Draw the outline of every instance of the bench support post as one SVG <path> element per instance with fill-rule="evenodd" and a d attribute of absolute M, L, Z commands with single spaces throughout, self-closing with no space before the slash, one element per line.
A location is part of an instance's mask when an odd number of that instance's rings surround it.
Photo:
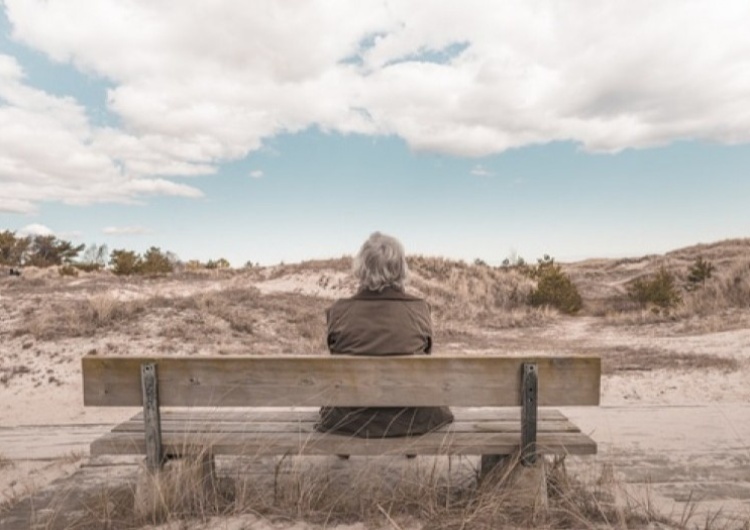
<path fill-rule="evenodd" d="M 536 450 L 537 430 L 538 380 L 537 365 L 533 363 L 524 363 L 522 367 L 522 412 L 521 439 L 521 463 L 525 466 L 532 466 L 536 461 L 537 457 Z"/>
<path fill-rule="evenodd" d="M 147 466 L 150 471 L 155 471 L 161 469 L 163 461 L 161 429 L 159 405 L 157 371 L 155 363 L 147 363 L 141 365 L 141 379 L 143 399 L 143 411 L 146 451 L 146 460 Z"/>

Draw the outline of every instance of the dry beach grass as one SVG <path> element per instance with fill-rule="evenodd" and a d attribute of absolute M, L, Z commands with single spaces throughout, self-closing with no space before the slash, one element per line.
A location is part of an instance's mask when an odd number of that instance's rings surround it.
<path fill-rule="evenodd" d="M 139 481 L 154 481 L 147 490 L 154 495 L 142 499 L 133 483 L 103 488 L 84 499 L 75 517 L 63 517 L 65 495 L 61 495 L 59 504 L 49 510 L 44 521 L 51 526 L 64 518 L 72 528 L 226 528 L 227 521 L 240 521 L 238 528 L 290 528 L 298 520 L 319 528 L 341 527 L 392 528 L 425 528 L 447 530 L 470 528 L 485 530 L 500 528 L 638 528 L 670 520 L 634 498 L 621 495 L 618 482 L 605 469 L 595 484 L 586 486 L 570 478 L 565 469 L 564 458 L 549 462 L 546 466 L 548 493 L 543 502 L 539 493 L 518 484 L 516 460 L 497 470 L 492 478 L 478 484 L 472 477 L 474 469 L 465 462 L 454 462 L 453 466 L 465 469 L 446 469 L 446 462 L 435 459 L 411 463 L 382 458 L 349 462 L 345 465 L 291 457 L 275 463 L 274 473 L 263 475 L 267 480 L 258 480 L 257 468 L 267 463 L 247 459 L 216 483 L 208 484 L 201 479 L 199 458 L 177 462 L 155 480 L 143 472 Z M 682 527 L 687 527 L 691 515 L 683 514 Z"/>
<path fill-rule="evenodd" d="M 436 354 L 467 352 L 598 354 L 603 358 L 603 406 L 616 408 L 740 404 L 750 401 L 750 240 L 734 240 L 684 249 L 663 255 L 621 260 L 595 260 L 561 265 L 583 296 L 584 308 L 573 317 L 546 307 L 531 307 L 527 302 L 536 281 L 516 267 L 495 267 L 420 256 L 411 257 L 412 289 L 430 301 L 436 326 Z M 298 353 L 324 353 L 324 309 L 337 297 L 349 295 L 354 286 L 347 274 L 349 258 L 238 270 L 186 271 L 159 278 L 116 277 L 104 271 L 63 277 L 53 269 L 25 270 L 22 277 L 0 277 L 0 370 L 1 420 L 8 433 L 0 450 L 0 487 L 4 502 L 0 519 L 50 480 L 26 484 L 23 475 L 49 465 L 24 454 L 31 450 L 9 442 L 14 426 L 114 423 L 133 411 L 84 410 L 81 404 L 79 364 L 81 355 L 155 353 L 163 355 Z M 53 504 L 45 518 L 70 510 L 72 499 L 79 505 L 77 528 L 131 528 L 172 520 L 170 528 L 287 528 L 362 524 L 373 528 L 497 528 L 505 526 L 567 528 L 749 528 L 750 480 L 741 476 L 750 469 L 750 448 L 743 434 L 732 442 L 736 483 L 716 484 L 707 509 L 675 485 L 629 491 L 627 468 L 619 463 L 618 440 L 606 438 L 600 419 L 592 420 L 606 454 L 592 462 L 568 461 L 569 473 L 556 461 L 549 471 L 550 509 L 543 514 L 527 509 L 518 510 L 507 489 L 487 491 L 473 480 L 475 463 L 454 461 L 449 473 L 446 461 L 352 460 L 348 466 L 328 461 L 314 467 L 305 459 L 225 465 L 221 481 L 207 498 L 202 484 L 190 484 L 188 468 L 179 480 L 181 496 L 169 497 L 159 517 L 149 521 L 134 516 L 133 477 L 101 484 L 84 495 L 59 493 L 57 512 Z M 655 273 L 661 266 L 675 274 L 682 302 L 668 310 L 637 306 L 627 296 L 628 283 Z M 688 290 L 687 271 L 698 256 L 711 261 L 717 269 L 704 285 Z M 88 462 L 81 445 L 76 460 L 68 453 L 59 456 L 66 471 Z M 632 443 L 653 448 L 664 434 L 657 425 L 649 436 Z M 668 466 L 700 467 L 703 462 L 683 462 L 680 451 L 674 451 Z M 717 452 L 706 467 L 721 464 L 722 453 Z M 697 416 L 693 439 L 703 436 Z"/>

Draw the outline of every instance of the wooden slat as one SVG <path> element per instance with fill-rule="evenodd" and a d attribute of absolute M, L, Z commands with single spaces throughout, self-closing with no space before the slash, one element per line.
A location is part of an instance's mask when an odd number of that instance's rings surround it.
<path fill-rule="evenodd" d="M 166 406 L 305 406 L 320 405 L 349 406 L 420 406 L 443 405 L 466 406 L 520 406 L 520 369 L 523 362 L 535 362 L 538 368 L 540 406 L 599 405 L 601 361 L 595 357 L 554 357 L 516 358 L 500 356 L 416 356 L 394 357 L 320 356 L 172 357 L 167 358 L 86 356 L 82 360 L 85 405 L 104 406 L 140 406 L 142 400 L 140 388 L 140 364 L 157 362 L 161 405 Z"/>
<path fill-rule="evenodd" d="M 250 423 L 236 422 L 220 422 L 208 421 L 204 422 L 167 420 L 162 422 L 161 429 L 163 433 L 200 433 L 204 432 L 227 433 L 287 433 L 294 434 L 315 432 L 314 426 L 315 422 L 310 421 L 300 422 L 254 422 Z M 521 433 L 521 424 L 516 421 L 489 421 L 463 422 L 454 422 L 450 427 L 450 431 L 471 433 L 486 432 L 510 432 Z M 542 421 L 537 426 L 538 432 L 579 432 L 578 428 L 569 421 Z M 144 422 L 128 421 L 120 424 L 113 428 L 112 432 L 144 432 Z"/>
<path fill-rule="evenodd" d="M 211 409 L 199 408 L 189 409 L 169 409 L 161 411 L 162 421 L 172 420 L 187 421 L 266 422 L 271 421 L 317 421 L 319 414 L 319 408 L 285 408 L 257 409 L 253 408 L 237 409 L 215 408 Z M 456 421 L 481 421 L 490 420 L 515 421 L 521 423 L 520 408 L 512 407 L 486 407 L 480 408 L 450 407 Z M 543 408 L 538 410 L 538 419 L 551 421 L 556 420 L 566 421 L 567 418 L 559 409 Z M 140 411 L 129 420 L 143 422 L 143 416 Z"/>
<path fill-rule="evenodd" d="M 166 455 L 179 455 L 195 453 L 208 447 L 216 455 L 247 455 L 251 456 L 348 454 L 353 455 L 450 454 L 478 455 L 483 454 L 511 454 L 519 447 L 519 434 L 503 433 L 491 433 L 475 434 L 438 432 L 407 438 L 375 439 L 359 439 L 346 436 L 316 433 L 304 434 L 296 437 L 285 434 L 266 434 L 255 436 L 244 434 L 205 434 L 199 437 L 186 437 L 180 434 L 163 433 L 163 449 Z M 537 442 L 539 452 L 553 454 L 596 454 L 596 444 L 592 439 L 581 433 L 540 433 Z M 91 444 L 91 455 L 116 454 L 141 454 L 146 450 L 143 436 L 137 433 L 109 433 Z"/>
<path fill-rule="evenodd" d="M 318 409 L 294 410 L 281 408 L 272 411 L 251 409 L 237 410 L 215 409 L 210 411 L 205 409 L 171 410 L 162 412 L 162 429 L 173 432 L 198 432 L 202 431 L 229 432 L 311 432 L 319 418 Z M 452 408 L 456 420 L 449 428 L 459 432 L 487 431 L 506 432 L 519 432 L 521 427 L 519 410 L 515 408 L 488 408 L 479 409 L 473 408 Z M 575 432 L 580 430 L 567 419 L 565 415 L 555 409 L 539 409 L 539 428 L 547 432 Z M 114 432 L 143 432 L 143 413 L 138 413 L 128 420 L 112 428 Z"/>

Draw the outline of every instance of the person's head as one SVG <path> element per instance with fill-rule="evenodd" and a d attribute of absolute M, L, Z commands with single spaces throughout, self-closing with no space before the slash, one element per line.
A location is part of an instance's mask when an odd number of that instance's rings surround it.
<path fill-rule="evenodd" d="M 366 289 L 374 291 L 381 291 L 388 286 L 403 291 L 408 272 L 404 249 L 400 242 L 395 238 L 375 231 L 364 243 L 354 260 L 353 267 L 354 276 L 359 280 L 359 289 Z"/>

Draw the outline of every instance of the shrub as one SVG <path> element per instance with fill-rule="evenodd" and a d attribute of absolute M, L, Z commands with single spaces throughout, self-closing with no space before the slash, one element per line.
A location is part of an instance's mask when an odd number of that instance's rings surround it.
<path fill-rule="evenodd" d="M 514 250 L 510 256 L 506 257 L 503 261 L 501 266 L 504 268 L 517 268 L 526 266 L 526 263 L 523 257 L 519 256 Z"/>
<path fill-rule="evenodd" d="M 25 264 L 40 267 L 45 267 L 72 262 L 83 249 L 85 245 L 73 246 L 70 242 L 58 239 L 52 235 L 45 236 L 36 236 L 32 238 L 28 251 L 28 255 L 25 260 Z"/>
<path fill-rule="evenodd" d="M 110 265 L 114 273 L 120 275 L 128 275 L 137 274 L 150 275 L 167 274 L 174 271 L 176 257 L 170 253 L 164 253 L 157 247 L 150 247 L 143 257 L 133 251 L 121 250 L 120 249 L 112 251 L 110 259 Z"/>
<path fill-rule="evenodd" d="M 78 277 L 78 269 L 74 266 L 70 264 L 67 264 L 59 267 L 58 271 L 61 276 L 65 276 Z"/>
<path fill-rule="evenodd" d="M 15 267 L 26 265 L 41 267 L 57 266 L 72 263 L 83 249 L 85 245 L 74 246 L 71 242 L 59 239 L 52 235 L 42 235 L 19 237 L 13 232 L 7 230 L 0 232 L 0 264 Z"/>
<path fill-rule="evenodd" d="M 697 257 L 695 261 L 689 268 L 687 279 L 691 287 L 695 288 L 700 284 L 701 286 L 705 285 L 706 280 L 710 279 L 715 269 L 714 265 L 701 257 Z"/>
<path fill-rule="evenodd" d="M 17 237 L 14 232 L 6 230 L 0 233 L 0 264 L 15 267 L 23 265 L 23 259 L 30 245 L 31 241 L 29 237 Z"/>
<path fill-rule="evenodd" d="M 527 268 L 527 274 L 537 280 L 537 286 L 530 294 L 529 301 L 532 306 L 551 306 L 567 314 L 573 314 L 579 311 L 583 305 L 582 298 L 575 285 L 562 270 L 559 264 L 555 264 L 553 259 L 546 254 L 543 259 L 538 261 L 537 266 Z"/>
<path fill-rule="evenodd" d="M 118 275 L 129 275 L 139 273 L 142 263 L 142 261 L 139 255 L 132 251 L 122 250 L 113 250 L 110 259 L 110 264 L 114 273 Z"/>
<path fill-rule="evenodd" d="M 168 274 L 174 270 L 174 265 L 167 255 L 161 251 L 158 247 L 151 247 L 146 252 L 142 261 L 139 272 L 143 274 L 149 275 Z"/>
<path fill-rule="evenodd" d="M 184 264 L 185 270 L 192 271 L 196 271 L 200 270 L 204 268 L 203 264 L 198 260 L 193 259 L 188 261 Z"/>
<path fill-rule="evenodd" d="M 217 260 L 210 260 L 206 263 L 205 268 L 210 270 L 215 269 L 226 269 L 231 267 L 229 261 L 224 258 L 220 258 Z"/>
<path fill-rule="evenodd" d="M 681 297 L 677 289 L 674 275 L 663 266 L 653 276 L 646 278 L 640 278 L 633 281 L 627 288 L 628 296 L 643 307 L 651 304 L 663 309 L 668 309 L 673 307 L 680 303 Z"/>

